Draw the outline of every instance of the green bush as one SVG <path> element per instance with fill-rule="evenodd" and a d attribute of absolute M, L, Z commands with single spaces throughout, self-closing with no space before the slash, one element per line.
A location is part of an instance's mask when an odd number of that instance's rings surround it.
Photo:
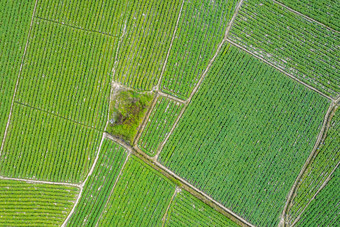
<path fill-rule="evenodd" d="M 153 97 L 152 93 L 148 94 L 141 94 L 134 91 L 128 90 L 122 90 L 115 96 L 114 100 L 111 101 L 110 105 L 109 122 L 106 131 L 111 134 L 119 137 L 125 140 L 130 143 L 132 143 L 134 138 L 137 133 L 137 130 L 143 119 L 146 112 L 152 101 Z"/>

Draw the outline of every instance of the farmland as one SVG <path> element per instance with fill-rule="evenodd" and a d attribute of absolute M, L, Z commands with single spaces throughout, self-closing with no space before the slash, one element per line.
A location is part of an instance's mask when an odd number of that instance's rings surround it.
<path fill-rule="evenodd" d="M 0 226 L 236 226 L 249 227 L 276 226 L 283 227 L 306 226 L 338 226 L 340 209 L 339 185 L 340 141 L 339 109 L 340 103 L 340 57 L 339 3 L 333 0 L 162 0 L 0 0 Z"/>
<path fill-rule="evenodd" d="M 177 19 L 181 5 L 181 0 L 165 1 L 152 0 L 152 1 L 143 0 L 141 1 L 128 1 L 129 6 L 131 3 L 129 15 L 124 25 L 125 30 L 122 35 L 123 37 L 119 47 L 118 54 L 116 61 L 117 65 L 115 68 L 114 80 L 124 85 L 135 89 L 139 91 L 144 90 L 150 90 L 157 85 L 162 68 L 165 60 Z"/>
<path fill-rule="evenodd" d="M 298 221 L 296 226 L 335 226 L 340 222 L 339 216 L 339 212 L 340 206 L 339 208 L 340 192 L 340 170 L 338 167 L 335 172 L 332 174 L 331 178 L 327 184 L 319 193 L 307 208 Z"/>
<path fill-rule="evenodd" d="M 32 1 L 22 4 L 18 1 L 12 1 L 10 2 L 2 0 L 0 3 L 0 7 L 7 10 L 1 13 L 0 18 L 1 24 L 6 24 L 6 26 L 0 26 L 0 68 L 0 135 L 1 141 L 4 136 L 12 101 L 13 96 L 18 75 L 20 71 L 20 67 L 29 31 L 29 27 L 34 5 Z"/>
<path fill-rule="evenodd" d="M 92 127 L 103 130 L 106 122 L 109 100 L 110 82 L 110 75 L 113 65 L 116 39 L 95 33 L 92 33 L 40 19 L 34 19 L 30 44 L 27 51 L 22 74 L 20 79 L 16 97 L 16 101 L 60 116 L 80 123 Z M 65 59 L 70 59 L 70 61 L 65 61 Z M 96 63 L 101 61 L 101 65 Z"/>
<path fill-rule="evenodd" d="M 178 28 L 174 36 L 174 40 L 169 55 L 161 83 L 161 90 L 183 99 L 187 99 L 198 82 L 202 73 L 206 68 L 210 60 L 216 51 L 219 43 L 223 40 L 228 23 L 234 13 L 237 1 L 233 0 L 201 1 L 196 0 L 192 1 L 184 0 L 182 12 L 179 19 Z"/>
<path fill-rule="evenodd" d="M 125 0 L 112 1 L 108 0 L 100 1 L 78 0 L 71 0 L 67 1 L 59 0 L 39 0 L 38 2 L 36 16 L 38 18 L 43 18 L 49 21 L 67 25 L 76 28 L 91 32 L 99 33 L 118 38 L 122 31 L 126 18 L 129 14 L 128 5 Z"/>
<path fill-rule="evenodd" d="M 340 5 L 334 0 L 329 1 L 325 0 L 298 0 L 300 1 L 292 0 L 278 0 L 278 1 L 291 8 L 298 11 L 299 12 L 332 28 L 338 31 L 340 30 Z"/>
<path fill-rule="evenodd" d="M 283 7 L 270 1 L 262 0 L 245 1 L 231 30 L 228 38 L 242 46 L 256 55 L 265 59 L 305 83 L 319 90 L 326 95 L 333 97 L 337 97 L 340 93 L 340 66 L 339 51 L 340 37 L 339 33 L 328 29 L 312 21 L 310 21 L 301 16 L 295 14 Z M 276 29 L 271 29 L 273 25 Z"/>
<path fill-rule="evenodd" d="M 104 209 L 101 220 L 99 222 L 99 226 L 106 226 L 110 224 L 117 226 L 135 226 L 139 225 L 144 226 L 152 226 L 161 225 L 163 216 L 175 190 L 175 185 L 149 167 L 133 155 L 128 161 L 113 192 Z"/>
<path fill-rule="evenodd" d="M 273 225 L 278 223 L 277 217 L 285 202 L 285 198 L 315 142 L 325 113 L 329 104 L 327 100 L 274 70 L 269 66 L 232 46 L 225 44 L 209 71 L 199 90 L 195 95 L 163 149 L 159 158 L 160 162 L 226 206 L 256 225 Z M 268 152 L 275 149 L 280 152 Z"/>
<path fill-rule="evenodd" d="M 0 226 L 60 226 L 72 208 L 77 195 L 79 188 L 57 185 L 35 184 L 12 180 L 4 180 L 0 179 Z"/>
<path fill-rule="evenodd" d="M 67 226 L 94 226 L 98 221 L 102 211 L 103 211 L 106 200 L 108 199 L 118 177 L 120 171 L 127 157 L 127 153 L 125 149 L 116 144 L 111 141 L 105 139 L 101 148 L 98 160 L 95 168 L 93 172 L 89 177 L 84 187 L 82 195 L 79 202 L 76 207 L 75 210 L 70 219 L 67 223 Z"/>
<path fill-rule="evenodd" d="M 12 121 L 9 127 L 8 133 L 0 159 L 0 173 L 2 176 L 23 178 L 54 181 L 59 182 L 68 182 L 77 183 L 84 180 L 94 160 L 100 142 L 101 136 L 100 132 L 66 120 L 45 112 L 25 106 L 15 103 L 12 115 Z"/>
<path fill-rule="evenodd" d="M 170 131 L 174 123 L 176 118 L 179 114 L 183 106 L 183 104 L 177 102 L 160 96 L 157 100 L 152 112 L 140 138 L 138 142 L 138 147 L 142 150 L 149 155 L 154 156 L 157 152 L 158 148 L 165 139 L 165 138 Z"/>
<path fill-rule="evenodd" d="M 165 226 L 238 226 L 238 225 L 219 213 L 212 209 L 208 206 L 202 202 L 185 191 L 179 191 L 175 196 L 175 197 L 171 203 L 166 219 Z"/>
<path fill-rule="evenodd" d="M 337 165 L 338 165 L 340 158 L 340 144 L 337 142 L 340 141 L 340 137 L 339 133 L 340 127 L 340 112 L 336 111 L 332 117 L 329 124 L 329 128 L 326 135 L 324 139 L 319 146 L 317 156 L 313 160 L 305 171 L 302 177 L 293 200 L 290 208 L 288 212 L 288 217 L 291 224 L 295 221 L 297 217 L 301 214 L 308 204 L 318 191 Z"/>

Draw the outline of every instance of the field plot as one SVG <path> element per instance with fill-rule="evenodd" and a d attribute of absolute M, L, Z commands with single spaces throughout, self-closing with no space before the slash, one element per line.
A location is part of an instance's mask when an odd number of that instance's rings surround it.
<path fill-rule="evenodd" d="M 340 111 L 338 110 L 333 117 L 330 123 L 330 127 L 328 130 L 325 138 L 322 142 L 318 149 L 318 153 L 314 160 L 311 162 L 305 171 L 297 188 L 296 193 L 293 198 L 291 207 L 288 210 L 288 215 L 287 217 L 290 224 L 295 221 L 298 215 L 300 215 L 303 210 L 307 204 L 313 197 L 320 188 L 336 166 L 340 161 L 340 133 Z"/>
<path fill-rule="evenodd" d="M 280 2 L 296 11 L 297 11 L 305 15 L 310 17 L 315 20 L 320 22 L 338 31 L 340 30 L 340 3 L 336 0 L 297 0 L 276 0 Z"/>
<path fill-rule="evenodd" d="M 309 21 L 302 17 L 271 1 L 263 0 L 245 0 L 230 32 L 229 39 L 242 46 L 254 54 L 263 58 L 307 84 L 319 90 L 323 93 L 334 98 L 340 94 L 340 53 L 339 49 L 340 43 L 340 34 L 330 30 L 323 26 L 315 22 Z"/>
<path fill-rule="evenodd" d="M 93 162 L 101 140 L 101 132 L 86 127 L 55 116 L 39 110 L 34 109 L 17 104 L 15 104 L 13 110 L 11 121 L 2 153 L 0 157 L 0 175 L 9 177 L 34 179 L 59 182 L 67 182 L 78 183 L 84 180 Z"/>
<path fill-rule="evenodd" d="M 115 187 L 112 194 L 107 203 L 102 216 L 97 226 L 162 226 L 162 219 L 173 195 L 175 191 L 175 185 L 133 155 L 129 159 L 125 166 L 116 186 Z"/>
<path fill-rule="evenodd" d="M 0 0 L 0 6 L 1 10 L 0 19 L 0 72 L 0 141 L 0 147 L 6 127 L 16 83 L 20 69 L 22 58 L 27 40 L 29 29 L 34 7 L 34 1 L 14 1 Z"/>
<path fill-rule="evenodd" d="M 120 44 L 119 49 L 117 63 L 115 69 L 114 80 L 124 85 L 135 89 L 139 91 L 144 90 L 151 90 L 158 82 L 170 44 L 181 6 L 182 0 L 165 1 L 153 0 L 142 0 L 138 1 L 133 1 L 126 26 L 125 33 Z"/>
<path fill-rule="evenodd" d="M 124 21 L 128 15 L 129 11 L 126 11 L 128 7 L 127 0 L 98 0 L 94 1 L 88 0 L 39 0 L 37 8 L 36 17 L 42 18 L 82 29 L 101 33 L 113 36 L 119 36 L 123 29 Z"/>
<path fill-rule="evenodd" d="M 199 80 L 203 72 L 206 68 L 210 60 L 214 55 L 225 34 L 227 25 L 234 13 L 238 0 L 221 0 L 211 1 L 189 0 L 184 0 L 183 8 L 171 50 L 164 73 L 161 84 L 162 91 L 184 99 L 188 98 Z"/>
<path fill-rule="evenodd" d="M 35 184 L 11 180 L 0 180 L 0 226 L 60 226 L 71 210 L 79 192 L 79 188 L 66 186 L 46 184 Z"/>
<path fill-rule="evenodd" d="M 120 171 L 127 156 L 127 152 L 124 148 L 117 144 L 113 142 L 108 140 L 104 140 L 101 149 L 99 157 L 93 172 L 85 184 L 83 189 L 83 193 L 77 206 L 71 218 L 67 224 L 67 226 L 95 226 L 103 209 L 117 178 Z"/>
<path fill-rule="evenodd" d="M 299 172 L 313 147 L 329 104 L 328 100 L 291 79 L 259 60 L 227 43 L 222 49 L 214 62 L 200 88 L 194 96 L 160 155 L 160 162 L 191 183 L 254 225 L 263 226 L 272 226 L 277 225 L 288 194 Z"/>
<path fill-rule="evenodd" d="M 157 152 L 157 150 L 168 134 L 173 126 L 180 112 L 183 107 L 183 104 L 160 96 L 157 99 L 157 101 L 151 113 L 147 123 L 143 131 L 141 136 L 138 141 L 138 147 L 143 151 L 149 155 L 154 156 Z"/>
<path fill-rule="evenodd" d="M 167 214 L 166 221 L 164 226 L 223 226 L 227 227 L 234 226 L 238 226 L 238 225 L 223 215 L 193 196 L 189 193 L 185 191 L 181 191 L 177 193 L 174 199 L 171 203 L 171 205 Z"/>
<path fill-rule="evenodd" d="M 15 101 L 47 111 L 83 124 L 103 130 L 107 121 L 110 87 L 110 81 L 114 60 L 117 39 L 100 34 L 81 30 L 35 18 L 23 69 Z"/>
<path fill-rule="evenodd" d="M 333 173 L 332 177 L 325 187 L 322 189 L 316 197 L 309 205 L 295 226 L 337 226 L 340 222 L 340 214 L 339 216 L 340 210 L 340 168 L 337 168 L 335 172 Z"/>

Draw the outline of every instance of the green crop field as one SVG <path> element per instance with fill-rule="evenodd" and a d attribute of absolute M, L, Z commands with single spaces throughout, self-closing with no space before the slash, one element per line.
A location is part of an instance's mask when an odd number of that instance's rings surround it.
<path fill-rule="evenodd" d="M 308 20 L 301 16 L 297 15 L 283 7 L 271 1 L 265 0 L 245 0 L 242 6 L 234 25 L 233 25 L 229 39 L 241 45 L 254 54 L 263 58 L 309 85 L 332 97 L 337 97 L 340 93 L 340 57 L 339 53 L 340 37 L 339 32 L 332 31 L 314 22 Z M 275 29 L 271 28 L 275 25 Z"/>
<path fill-rule="evenodd" d="M 117 60 L 117 65 L 114 76 L 114 80 L 137 90 L 151 90 L 157 85 L 171 40 L 181 5 L 181 0 L 166 1 L 150 0 L 140 0 L 138 1 L 126 1 L 125 4 L 129 4 L 129 15 L 125 20 L 125 31 L 123 32 L 121 41 L 118 52 Z"/>
<path fill-rule="evenodd" d="M 142 150 L 149 155 L 154 156 L 157 152 L 158 148 L 164 140 L 170 131 L 184 104 L 174 101 L 170 100 L 164 97 L 158 97 L 157 101 L 150 115 L 149 120 L 146 125 L 138 142 L 138 147 Z"/>
<path fill-rule="evenodd" d="M 175 197 L 171 203 L 166 219 L 165 226 L 238 226 L 237 224 L 231 221 L 228 218 L 217 212 L 210 207 L 205 204 L 185 191 L 179 191 L 175 196 Z"/>
<path fill-rule="evenodd" d="M 4 138 L 4 135 L 14 93 L 16 81 L 17 80 L 24 51 L 29 30 L 29 26 L 34 6 L 34 2 L 30 1 L 30 2 L 11 1 L 1 0 L 0 3 L 1 10 L 0 19 L 0 65 L 1 63 L 0 72 L 0 139 Z"/>
<path fill-rule="evenodd" d="M 99 221 L 99 217 L 103 210 L 106 202 L 109 197 L 117 179 L 119 173 L 127 156 L 126 150 L 113 142 L 108 140 L 104 140 L 102 145 L 97 163 L 95 168 L 90 176 L 84 186 L 83 192 L 79 202 L 76 207 L 75 210 L 67 224 L 69 226 L 93 226 Z"/>
<path fill-rule="evenodd" d="M 210 60 L 216 51 L 219 44 L 223 39 L 225 34 L 226 28 L 235 10 L 237 0 L 218 0 L 214 1 L 184 0 L 184 4 L 178 25 L 178 29 L 174 35 L 174 41 L 168 59 L 161 84 L 162 91 L 184 99 L 188 98 L 194 88 L 197 84 L 201 75 L 206 68 Z"/>
<path fill-rule="evenodd" d="M 288 212 L 289 219 L 292 221 L 296 220 L 297 216 L 301 214 L 303 210 L 317 192 L 322 186 L 325 181 L 329 176 L 333 170 L 338 164 L 340 159 L 340 117 L 340 113 L 338 110 L 331 119 L 329 127 L 326 136 L 318 148 L 318 152 L 316 156 L 307 168 L 302 176 L 297 189 L 296 194 L 293 198 L 291 206 Z"/>
<path fill-rule="evenodd" d="M 129 226 L 133 227 L 164 226 L 235 226 L 250 227 L 339 226 L 340 203 L 339 192 L 340 134 L 339 119 L 340 93 L 340 4 L 338 0 L 73 0 L 0 0 L 0 226 Z"/>
<path fill-rule="evenodd" d="M 121 34 L 126 18 L 129 14 L 127 8 L 130 4 L 123 0 L 114 0 L 116 1 L 108 0 L 95 1 L 87 0 L 70 0 L 66 1 L 60 0 L 39 0 L 37 5 L 36 16 L 38 18 L 43 18 L 49 21 L 67 25 L 76 28 L 91 32 L 100 33 L 110 36 L 117 37 Z"/>
<path fill-rule="evenodd" d="M 34 19 L 33 24 L 31 37 L 19 83 L 18 90 L 16 96 L 16 101 L 37 108 L 47 111 L 82 124 L 100 129 L 103 129 L 106 123 L 109 99 L 110 82 L 110 74 L 113 67 L 115 48 L 117 39 L 99 34 L 88 32 L 54 23 L 40 19 Z M 70 59 L 68 62 L 63 59 Z"/>
<path fill-rule="evenodd" d="M 20 181 L 8 180 L 4 180 L 0 179 L 0 226 L 60 226 L 72 208 L 76 199 L 76 197 L 79 192 L 78 188 L 59 185 L 37 184 L 28 183 Z"/>
<path fill-rule="evenodd" d="M 118 226 L 157 226 L 161 225 L 163 217 L 172 196 L 175 190 L 175 185 L 142 162 L 134 156 L 129 159 L 115 188 L 105 207 L 98 225 L 105 226 L 111 225 Z"/>
<path fill-rule="evenodd" d="M 296 225 L 297 226 L 336 226 L 340 223 L 340 219 L 339 212 L 340 207 L 339 203 L 340 199 L 340 168 L 337 168 L 326 185 L 309 205 L 301 216 Z"/>
<path fill-rule="evenodd" d="M 14 104 L 12 119 L 0 158 L 0 175 L 8 177 L 14 177 L 44 180 L 49 180 L 59 182 L 70 182 L 77 183 L 84 180 L 94 160 L 100 142 L 101 136 L 100 132 L 95 130 L 72 122 L 48 113 L 17 104 Z"/>
<path fill-rule="evenodd" d="M 226 206 L 241 214 L 252 223 L 259 225 L 273 225 L 278 223 L 278 215 L 285 203 L 285 198 L 289 191 L 303 164 L 314 144 L 329 102 L 324 98 L 309 90 L 276 71 L 264 63 L 241 51 L 235 47 L 227 44 L 222 49 L 206 77 L 200 89 L 195 95 L 179 122 L 177 127 L 167 142 L 160 155 L 160 162 Z"/>
<path fill-rule="evenodd" d="M 340 3 L 336 0 L 298 0 L 300 1 L 294 0 L 278 0 L 278 1 L 291 8 L 311 18 L 324 24 L 338 31 L 340 30 Z"/>

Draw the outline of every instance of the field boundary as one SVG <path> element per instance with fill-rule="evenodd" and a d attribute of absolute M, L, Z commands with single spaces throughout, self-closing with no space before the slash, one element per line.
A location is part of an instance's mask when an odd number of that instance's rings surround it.
<path fill-rule="evenodd" d="M 323 93 L 317 89 L 307 84 L 296 77 L 285 71 L 272 63 L 261 57 L 254 54 L 250 51 L 248 50 L 244 47 L 227 38 L 226 41 L 233 45 L 234 46 L 242 50 L 256 58 L 273 67 L 285 75 L 289 77 L 299 83 L 313 91 L 330 100 L 331 101 L 335 102 L 336 100 L 333 98 Z"/>
<path fill-rule="evenodd" d="M 81 185 L 79 184 L 69 183 L 57 182 L 47 181 L 39 180 L 35 180 L 20 178 L 14 178 L 10 177 L 0 176 L 0 179 L 3 180 L 9 180 L 20 181 L 28 183 L 37 184 L 46 184 L 57 185 L 61 185 L 65 186 L 81 188 Z"/>
<path fill-rule="evenodd" d="M 54 116 L 58 118 L 60 118 L 66 121 L 68 121 L 79 125 L 96 131 L 98 132 L 102 132 L 102 130 L 100 130 L 94 127 L 86 125 L 86 124 L 70 119 L 62 116 L 58 114 L 52 113 L 46 110 L 36 107 L 31 106 L 28 104 L 26 104 L 16 101 L 13 102 L 15 103 L 22 106 L 35 110 L 46 113 L 47 114 Z"/>
<path fill-rule="evenodd" d="M 72 28 L 86 32 L 93 33 L 95 33 L 103 35 L 114 38 L 118 38 L 120 36 L 115 36 L 108 33 L 101 32 L 94 30 L 93 30 L 82 28 L 75 26 L 71 25 L 61 22 L 45 18 L 41 17 L 35 16 L 36 19 L 42 20 L 48 22 L 57 24 L 68 27 Z"/>
<path fill-rule="evenodd" d="M 184 104 L 185 104 L 189 101 L 185 100 L 183 100 L 174 96 L 163 92 L 159 90 L 158 93 L 160 96 L 165 97 L 174 101 L 177 102 Z"/>
<path fill-rule="evenodd" d="M 274 3 L 283 7 L 289 11 L 297 15 L 301 16 L 305 19 L 318 24 L 328 29 L 329 30 L 330 30 L 339 34 L 340 34 L 340 32 L 320 22 L 308 16 L 293 9 L 289 7 L 282 3 L 275 0 L 272 0 Z"/>
<path fill-rule="evenodd" d="M 329 107 L 325 115 L 322 126 L 318 135 L 317 139 L 313 148 L 310 154 L 304 164 L 302 168 L 286 198 L 287 198 L 286 201 L 285 206 L 281 215 L 281 222 L 284 222 L 284 224 L 288 224 L 286 218 L 287 213 L 288 209 L 291 204 L 293 198 L 299 184 L 299 181 L 305 172 L 305 171 L 311 162 L 317 154 L 317 149 L 322 141 L 328 130 L 329 123 L 331 119 L 332 114 L 337 107 L 335 102 L 332 102 Z"/>
<path fill-rule="evenodd" d="M 29 41 L 33 24 L 33 21 L 35 14 L 37 6 L 38 0 L 36 0 L 35 3 L 32 16 L 28 34 L 27 36 L 27 40 L 26 42 L 24 52 L 21 61 L 19 72 L 18 74 L 16 83 L 13 96 L 9 114 L 5 130 L 4 135 L 1 146 L 0 151 L 0 157 L 3 150 L 4 143 L 7 136 L 7 133 L 11 118 L 14 104 L 15 97 L 19 82 L 23 66 L 27 49 L 28 45 L 29 45 Z"/>

